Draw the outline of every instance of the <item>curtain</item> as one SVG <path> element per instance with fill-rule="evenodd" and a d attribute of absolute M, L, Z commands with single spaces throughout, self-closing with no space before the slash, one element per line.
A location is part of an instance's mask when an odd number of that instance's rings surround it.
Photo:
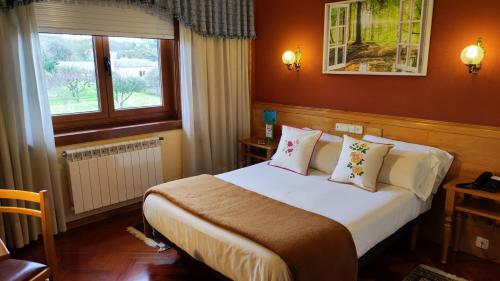
<path fill-rule="evenodd" d="M 232 39 L 205 37 L 196 34 L 189 28 L 181 24 L 180 29 L 180 50 L 181 106 L 183 130 L 184 134 L 183 143 L 183 176 L 190 176 L 203 173 L 220 173 L 236 168 L 238 163 L 238 140 L 250 136 L 250 107 L 249 84 L 249 39 Z"/>
<path fill-rule="evenodd" d="M 253 7 L 253 0 L 0 0 L 0 9 L 7 10 L 17 6 L 25 5 L 29 3 L 46 1 L 55 2 L 82 3 L 97 3 L 103 5 L 131 5 L 140 7 L 149 12 L 165 17 L 178 20 L 199 34 L 206 36 L 232 38 L 255 38 L 255 33 Z"/>
<path fill-rule="evenodd" d="M 19 7 L 5 11 L 0 11 L 0 167 L 0 188 L 23 190 L 36 192 L 43 189 L 47 189 L 50 196 L 55 233 L 65 230 L 65 221 L 63 208 L 60 178 L 56 168 L 56 154 L 52 124 L 47 94 L 40 57 L 41 57 L 34 15 L 33 5 Z M 30 240 L 36 240 L 40 232 L 38 219 L 22 215 L 2 214 L 0 218 L 0 237 L 10 247 L 21 247 L 28 244 Z M 25 206 L 24 202 L 9 200 L 0 202 L 4 205 L 17 206 Z M 27 203 L 25 207 L 35 207 Z"/>

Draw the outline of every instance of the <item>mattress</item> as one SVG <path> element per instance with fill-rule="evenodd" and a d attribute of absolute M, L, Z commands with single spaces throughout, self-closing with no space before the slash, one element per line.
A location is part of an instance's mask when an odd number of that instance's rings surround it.
<path fill-rule="evenodd" d="M 383 184 L 379 184 L 379 191 L 373 193 L 350 185 L 328 181 L 329 175 L 311 169 L 309 176 L 304 176 L 263 163 L 218 175 L 219 178 L 273 199 L 332 219 L 344 225 L 351 232 L 359 258 L 374 246 L 431 207 L 432 197 L 425 202 L 421 200 L 410 191 L 397 187 Z M 197 217 L 169 202 L 162 197 L 153 194 L 147 197 L 143 205 L 144 214 L 151 226 L 189 254 L 233 280 L 292 280 L 287 265 L 281 258 L 271 251 L 245 237 L 216 226 Z"/>

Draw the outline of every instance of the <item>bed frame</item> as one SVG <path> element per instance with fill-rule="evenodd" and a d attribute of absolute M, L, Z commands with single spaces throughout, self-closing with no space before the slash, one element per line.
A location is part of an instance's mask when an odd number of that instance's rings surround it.
<path fill-rule="evenodd" d="M 276 137 L 279 138 L 281 125 L 285 124 L 300 128 L 305 127 L 322 130 L 327 133 L 341 136 L 346 133 L 335 130 L 337 123 L 342 123 L 358 125 L 363 128 L 363 134 L 369 134 L 397 140 L 440 148 L 452 154 L 455 158 L 448 174 L 446 181 L 452 180 L 458 177 L 474 179 L 486 170 L 500 175 L 500 127 L 478 125 L 386 115 L 354 112 L 321 108 L 316 108 L 255 101 L 252 104 L 252 136 L 263 137 L 265 131 L 262 116 L 264 110 L 272 110 L 277 112 Z M 438 192 L 433 200 L 432 208 L 426 217 L 421 223 L 421 236 L 438 243 L 442 242 L 443 226 L 444 192 Z M 460 244 L 460 250 L 480 257 L 487 258 L 484 254 L 475 247 L 474 237 L 479 234 L 491 236 L 490 227 L 481 221 L 468 221 L 469 226 L 461 230 L 463 239 Z M 362 134 L 347 134 L 360 139 Z"/>
<path fill-rule="evenodd" d="M 437 147 L 447 151 L 454 155 L 455 159 L 448 175 L 448 180 L 460 176 L 470 176 L 475 177 L 485 170 L 500 173 L 500 127 L 485 126 L 402 117 L 306 107 L 286 105 L 273 103 L 253 102 L 252 107 L 252 135 L 262 137 L 264 133 L 262 114 L 263 110 L 273 110 L 277 112 L 277 137 L 279 137 L 280 125 L 286 124 L 298 127 L 307 127 L 315 129 L 321 129 L 329 134 L 343 135 L 344 133 L 335 131 L 335 123 L 345 123 L 359 125 L 363 127 L 363 134 L 368 134 L 415 143 Z M 433 233 L 426 233 L 431 240 L 438 240 L 442 233 L 441 224 L 434 223 L 442 218 L 441 214 L 437 217 L 428 211 L 401 228 L 396 232 L 375 246 L 359 259 L 359 266 L 363 267 L 405 234 L 411 231 L 410 246 L 411 250 L 415 249 L 419 223 L 424 220 L 436 227 L 426 228 Z M 145 234 L 149 236 L 154 235 L 160 235 L 144 220 Z M 191 257 L 172 242 L 163 237 L 167 243 L 177 250 L 182 256 Z M 443 202 L 434 197 L 433 209 L 442 207 Z M 360 138 L 361 135 L 350 135 Z M 224 276 L 221 280 L 228 280 Z M 482 228 L 478 224 L 477 229 Z"/>

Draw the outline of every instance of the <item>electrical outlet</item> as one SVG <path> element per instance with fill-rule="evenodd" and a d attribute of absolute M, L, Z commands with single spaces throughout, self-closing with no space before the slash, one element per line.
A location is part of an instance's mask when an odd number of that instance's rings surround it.
<path fill-rule="evenodd" d="M 476 236 L 476 241 L 475 243 L 476 247 L 480 248 L 485 249 L 485 250 L 489 248 L 489 240 L 485 238 L 478 236 Z"/>
<path fill-rule="evenodd" d="M 363 132 L 363 126 L 359 125 L 348 124 L 342 123 L 336 123 L 335 128 L 336 131 L 345 132 L 356 134 L 362 134 Z"/>

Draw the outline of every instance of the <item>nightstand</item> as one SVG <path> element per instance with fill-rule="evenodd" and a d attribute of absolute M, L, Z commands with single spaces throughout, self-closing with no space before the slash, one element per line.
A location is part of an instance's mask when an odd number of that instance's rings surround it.
<path fill-rule="evenodd" d="M 271 142 L 268 142 L 264 139 L 255 137 L 251 137 L 251 138 L 240 140 L 240 145 L 241 147 L 240 152 L 241 154 L 240 167 L 244 167 L 250 165 L 260 162 L 270 160 L 272 156 L 276 150 L 278 146 L 279 141 L 275 140 Z"/>
<path fill-rule="evenodd" d="M 447 263 L 448 250 L 452 236 L 452 232 L 454 216 L 455 213 L 455 228 L 454 232 L 455 236 L 454 246 L 454 250 L 458 250 L 458 247 L 460 239 L 462 219 L 463 213 L 469 214 L 497 221 L 500 221 L 500 193 L 492 193 L 476 189 L 468 189 L 456 187 L 456 183 L 463 183 L 472 182 L 474 178 L 458 178 L 445 184 L 444 187 L 446 191 L 445 208 L 445 214 L 443 232 L 443 246 L 441 263 Z"/>

